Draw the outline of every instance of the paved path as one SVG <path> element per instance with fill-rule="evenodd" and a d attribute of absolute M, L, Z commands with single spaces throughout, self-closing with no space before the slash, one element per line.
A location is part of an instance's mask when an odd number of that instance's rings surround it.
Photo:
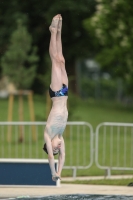
<path fill-rule="evenodd" d="M 9 199 L 6 197 L 16 197 L 21 196 L 40 197 L 49 195 L 68 194 L 100 194 L 107 195 L 105 194 L 114 195 L 133 195 L 133 187 L 123 186 L 102 186 L 86 185 L 66 184 L 62 184 L 58 187 L 2 187 L 1 185 L 0 190 L 0 198 L 7 199 Z"/>

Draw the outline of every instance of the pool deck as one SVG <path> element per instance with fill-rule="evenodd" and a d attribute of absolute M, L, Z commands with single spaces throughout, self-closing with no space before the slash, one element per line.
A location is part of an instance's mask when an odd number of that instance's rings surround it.
<path fill-rule="evenodd" d="M 61 183 L 60 186 L 36 186 L 12 186 L 0 186 L 0 199 L 7 199 L 13 197 L 25 196 L 36 197 L 41 197 L 50 195 L 54 195 L 73 194 L 86 194 L 113 195 L 126 195 L 133 196 L 133 187 L 125 186 L 117 186 L 97 185 L 89 185 L 73 184 Z M 86 180 L 88 179 L 89 180 L 97 178 L 98 180 L 98 177 L 78 177 L 79 180 L 83 180 L 82 179 Z M 68 178 L 63 178 L 63 181 L 71 181 L 74 179 Z M 124 176 L 126 177 L 121 177 L 124 178 L 129 178 L 129 176 Z"/>
<path fill-rule="evenodd" d="M 0 187 L 0 199 L 7 199 L 13 197 L 25 196 L 36 197 L 40 197 L 50 195 L 73 194 L 90 194 L 115 195 L 127 195 L 132 196 L 133 194 L 133 187 L 123 186 L 105 186 L 87 185 L 65 184 L 61 184 L 61 186 L 57 187 Z"/>

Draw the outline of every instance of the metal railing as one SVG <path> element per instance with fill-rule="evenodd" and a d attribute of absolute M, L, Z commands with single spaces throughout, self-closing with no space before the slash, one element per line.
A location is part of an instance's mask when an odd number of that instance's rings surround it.
<path fill-rule="evenodd" d="M 69 147 L 66 143 L 67 148 L 70 147 L 68 148 L 70 149 L 66 149 L 66 160 L 65 164 L 64 169 L 72 169 L 73 171 L 73 177 L 76 177 L 76 173 L 77 169 L 87 169 L 91 167 L 93 163 L 93 157 L 94 159 L 93 150 L 93 130 L 92 125 L 86 122 L 68 122 L 67 124 L 67 128 L 70 127 L 69 132 L 69 139 L 68 139 Z M 65 144 L 67 141 L 67 134 L 64 134 Z"/>
<path fill-rule="evenodd" d="M 0 158 L 30 158 L 43 159 L 47 158 L 47 157 L 46 153 L 42 150 L 44 143 L 44 137 L 43 135 L 46 122 L 0 122 Z M 67 122 L 67 125 L 65 131 L 63 135 L 65 142 L 66 152 L 66 156 L 64 169 L 72 169 L 73 171 L 73 177 L 77 176 L 76 175 L 76 170 L 79 169 L 85 169 L 90 168 L 93 162 L 93 131 L 92 127 L 89 123 L 85 122 Z"/>
<path fill-rule="evenodd" d="M 96 129 L 96 133 L 95 142 L 96 142 L 95 147 L 95 162 L 98 168 L 107 170 L 107 176 L 111 176 L 111 170 L 133 170 L 133 124 L 131 123 L 113 123 L 105 122 L 100 124 L 99 124 Z"/>
<path fill-rule="evenodd" d="M 66 156 L 64 169 L 73 169 L 73 177 L 77 177 L 76 176 L 77 169 L 87 169 L 91 167 L 94 162 L 94 156 L 95 158 L 95 163 L 98 168 L 106 170 L 109 177 L 111 174 L 111 170 L 133 170 L 133 124 L 129 123 L 111 123 L 107 122 L 99 124 L 96 129 L 95 138 L 95 148 L 94 145 L 94 134 L 92 126 L 86 122 L 67 122 L 67 126 L 63 135 L 65 142 L 66 152 Z M 46 122 L 0 122 L 0 158 L 24 158 L 47 159 L 47 154 L 42 150 L 44 143 L 43 135 Z M 95 154 L 92 153 L 95 152 Z"/>

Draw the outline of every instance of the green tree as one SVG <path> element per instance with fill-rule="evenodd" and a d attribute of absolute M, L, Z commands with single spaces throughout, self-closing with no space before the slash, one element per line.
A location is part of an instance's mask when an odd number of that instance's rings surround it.
<path fill-rule="evenodd" d="M 10 45 L 9 45 L 7 50 L 3 56 L 2 55 L 1 63 L 3 74 L 4 75 L 8 76 L 8 77 L 12 83 L 13 82 L 17 88 L 18 89 L 28 89 L 31 85 L 35 77 L 36 73 L 37 64 L 38 58 L 36 54 L 37 49 L 36 47 L 32 47 L 32 39 L 25 26 L 22 24 L 22 20 L 18 19 L 20 20 L 17 20 L 17 29 L 12 33 L 10 41 Z"/>
<path fill-rule="evenodd" d="M 38 50 L 39 62 L 37 70 L 37 75 L 34 81 L 33 87 L 34 91 L 40 93 L 44 92 L 45 87 L 40 79 L 37 79 L 38 75 L 44 75 L 48 72 L 47 59 L 49 44 L 50 35 L 49 30 L 49 26 L 54 15 L 61 13 L 63 17 L 63 29 L 62 34 L 63 48 L 63 52 L 65 56 L 68 75 L 71 76 L 75 76 L 75 62 L 78 58 L 91 56 L 93 53 L 93 48 L 91 40 L 88 33 L 83 26 L 83 20 L 89 17 L 94 13 L 95 7 L 95 0 L 78 0 L 78 2 L 70 0 L 64 1 L 57 0 L 52 2 L 48 0 L 43 1 L 33 0 L 23 1 L 15 0 L 9 2 L 1 1 L 0 4 L 0 19 L 1 27 L 0 36 L 2 39 L 0 42 L 0 57 L 5 51 L 8 45 L 9 40 L 9 36 L 15 29 L 15 25 L 14 21 L 22 15 L 26 15 L 27 19 L 26 24 L 29 32 L 32 36 L 33 40 L 33 44 L 37 46 Z M 72 84 L 74 89 L 77 84 Z"/>
<path fill-rule="evenodd" d="M 96 58 L 103 68 L 105 70 L 109 72 L 114 76 L 120 77 L 124 79 L 127 89 L 127 93 L 131 94 L 133 95 L 133 67 L 133 27 L 132 29 L 133 21 L 133 15 L 132 13 L 133 1 L 127 0 L 128 1 L 122 0 L 96 0 L 97 4 L 96 8 L 96 12 L 94 14 L 91 18 L 84 21 L 84 25 L 87 30 L 92 33 L 93 37 L 92 37 L 96 44 L 98 45 L 95 47 L 101 50 L 97 52 Z"/>

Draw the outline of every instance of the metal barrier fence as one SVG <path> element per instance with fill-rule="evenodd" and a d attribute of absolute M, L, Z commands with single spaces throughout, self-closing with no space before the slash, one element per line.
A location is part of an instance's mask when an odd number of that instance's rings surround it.
<path fill-rule="evenodd" d="M 66 152 L 66 156 L 64 169 L 73 169 L 73 177 L 76 177 L 76 173 L 77 169 L 87 169 L 91 167 L 94 162 L 94 155 L 95 157 L 95 163 L 98 168 L 106 170 L 109 177 L 111 174 L 111 170 L 133 170 L 133 124 L 129 123 L 109 123 L 107 122 L 99 124 L 96 129 L 96 135 L 93 131 L 93 128 L 89 123 L 85 122 L 67 122 L 67 126 L 63 135 L 65 142 Z M 0 122 L 0 158 L 28 158 L 47 159 L 46 153 L 42 150 L 44 143 L 43 134 L 46 122 Z M 94 145 L 94 135 L 95 135 L 95 148 Z M 95 155 L 92 153 L 95 152 Z"/>
<path fill-rule="evenodd" d="M 95 143 L 96 141 L 95 150 L 95 162 L 98 168 L 107 170 L 107 176 L 111 176 L 111 170 L 133 170 L 133 124 L 129 123 L 110 123 L 106 122 L 98 125 L 96 129 L 96 134 Z"/>
<path fill-rule="evenodd" d="M 94 155 L 93 154 L 94 145 L 93 144 L 93 129 L 91 125 L 89 123 L 85 122 L 69 122 L 66 124 L 69 125 L 69 131 L 67 129 L 68 129 L 68 125 L 66 129 L 67 132 L 68 131 L 67 135 L 66 132 L 64 135 L 65 143 L 68 149 L 66 149 L 66 160 L 65 164 L 64 169 L 72 169 L 73 171 L 73 177 L 76 177 L 76 173 L 77 169 L 86 169 L 92 166 L 93 162 Z M 68 132 L 69 134 L 69 139 L 68 136 Z"/>
<path fill-rule="evenodd" d="M 47 158 L 47 157 L 46 153 L 42 150 L 44 143 L 44 137 L 43 135 L 46 122 L 0 122 L 0 158 L 38 158 L 36 159 L 43 158 L 41 159 Z M 67 122 L 66 130 L 65 131 L 63 135 L 65 142 L 66 152 L 66 156 L 64 169 L 72 169 L 73 171 L 73 177 L 77 176 L 76 175 L 76 170 L 79 169 L 86 169 L 92 166 L 93 162 L 93 131 L 92 127 L 89 123 L 85 122 Z"/>

